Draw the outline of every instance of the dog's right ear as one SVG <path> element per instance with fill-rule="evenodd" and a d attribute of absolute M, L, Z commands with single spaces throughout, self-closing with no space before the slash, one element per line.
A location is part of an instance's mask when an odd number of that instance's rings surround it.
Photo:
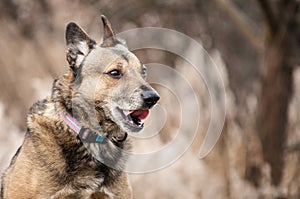
<path fill-rule="evenodd" d="M 80 65 L 87 54 L 96 46 L 96 42 L 89 37 L 78 25 L 72 22 L 67 25 L 66 32 L 66 41 L 68 50 L 67 51 L 67 60 L 70 66 L 74 73 L 76 73 L 76 71 Z"/>

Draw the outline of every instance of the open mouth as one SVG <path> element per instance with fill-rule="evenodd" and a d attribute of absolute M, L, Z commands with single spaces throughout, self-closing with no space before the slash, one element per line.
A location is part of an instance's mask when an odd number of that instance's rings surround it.
<path fill-rule="evenodd" d="M 120 108 L 120 110 L 123 114 L 124 120 L 125 118 L 125 123 L 130 129 L 134 131 L 138 131 L 142 129 L 144 126 L 144 122 L 147 117 L 149 114 L 149 109 L 141 110 L 121 110 Z"/>

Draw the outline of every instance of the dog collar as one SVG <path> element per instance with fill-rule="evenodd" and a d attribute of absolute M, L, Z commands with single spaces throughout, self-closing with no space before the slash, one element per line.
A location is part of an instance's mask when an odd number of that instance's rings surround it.
<path fill-rule="evenodd" d="M 81 140 L 85 142 L 94 143 L 102 143 L 106 142 L 107 138 L 102 136 L 98 135 L 94 132 L 88 128 L 85 127 L 81 125 L 80 124 L 76 119 L 69 114 L 65 115 L 61 115 L 61 117 L 68 126 L 77 133 Z"/>

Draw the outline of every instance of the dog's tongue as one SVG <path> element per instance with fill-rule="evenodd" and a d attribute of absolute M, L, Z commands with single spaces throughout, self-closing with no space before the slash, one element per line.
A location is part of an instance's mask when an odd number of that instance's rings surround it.
<path fill-rule="evenodd" d="M 144 120 L 149 114 L 149 109 L 145 110 L 136 110 L 131 112 L 130 115 L 138 118 L 141 120 Z"/>

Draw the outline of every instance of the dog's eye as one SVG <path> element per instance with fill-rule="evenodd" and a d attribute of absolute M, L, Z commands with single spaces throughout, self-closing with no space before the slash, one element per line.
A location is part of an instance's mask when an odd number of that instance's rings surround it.
<path fill-rule="evenodd" d="M 117 78 L 117 79 L 122 77 L 122 74 L 120 70 L 115 69 L 113 70 L 112 70 L 109 72 L 108 73 L 111 77 L 116 78 Z"/>
<path fill-rule="evenodd" d="M 147 72 L 146 68 L 144 68 L 142 69 L 142 73 L 141 73 L 143 78 L 146 78 L 147 76 Z"/>

